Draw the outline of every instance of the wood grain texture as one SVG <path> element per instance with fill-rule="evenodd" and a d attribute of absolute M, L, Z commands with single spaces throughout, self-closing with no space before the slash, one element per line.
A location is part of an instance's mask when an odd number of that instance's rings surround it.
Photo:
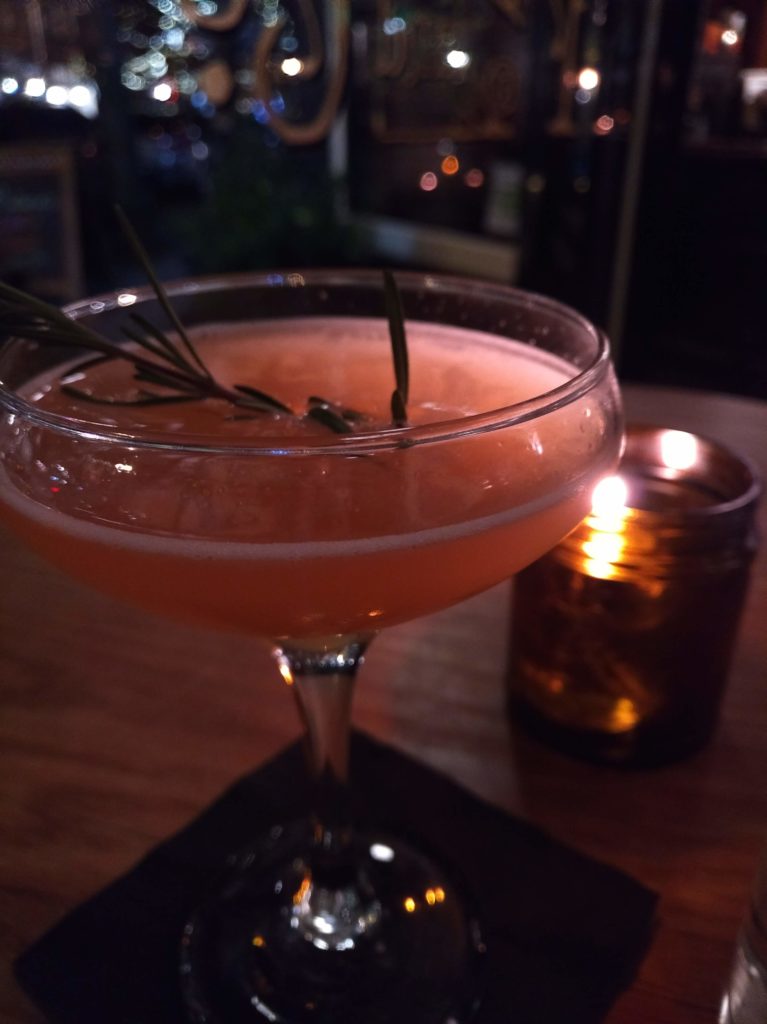
<path fill-rule="evenodd" d="M 46 566 L 6 534 L 0 534 L 0 955 L 0 1021 L 4 1024 L 40 1024 L 41 1019 L 14 984 L 9 965 L 13 957 L 72 907 L 130 867 L 149 847 L 175 831 L 230 783 L 300 734 L 291 701 L 276 680 L 266 650 L 248 639 L 171 625 L 91 592 Z M 503 708 L 509 588 L 505 585 L 443 613 L 389 631 L 372 646 L 356 698 L 355 721 L 362 728 L 442 770 L 475 792 L 537 823 L 559 839 L 627 871 L 661 893 L 659 929 L 639 977 L 611 1011 L 609 1024 L 711 1024 L 716 1010 L 767 821 L 767 550 L 757 560 L 719 730 L 709 748 L 682 764 L 649 772 L 624 772 L 583 764 L 545 748 L 509 727 Z M 751 455 L 767 479 L 767 404 L 699 393 L 630 387 L 625 389 L 629 418 L 699 431 Z"/>

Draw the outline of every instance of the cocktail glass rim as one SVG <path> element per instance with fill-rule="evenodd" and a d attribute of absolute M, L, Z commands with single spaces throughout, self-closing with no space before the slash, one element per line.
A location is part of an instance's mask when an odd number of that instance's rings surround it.
<path fill-rule="evenodd" d="M 606 334 L 572 308 L 553 299 L 509 285 L 492 283 L 451 275 L 397 271 L 396 278 L 403 292 L 420 287 L 436 292 L 469 292 L 472 298 L 515 300 L 524 308 L 547 312 L 594 338 L 595 354 L 589 365 L 558 386 L 527 400 L 461 417 L 402 427 L 387 426 L 351 434 L 295 438 L 262 436 L 246 443 L 241 440 L 207 442 L 204 438 L 190 437 L 183 440 L 154 432 L 127 433 L 81 415 L 76 418 L 41 409 L 0 378 L 0 406 L 41 426 L 96 441 L 146 449 L 184 451 L 207 454 L 289 456 L 328 455 L 357 455 L 379 451 L 389 451 L 476 435 L 521 424 L 569 405 L 595 387 L 611 367 L 610 345 Z M 381 283 L 380 271 L 353 268 L 340 270 L 312 270 L 242 273 L 178 279 L 164 286 L 169 298 L 242 287 L 275 288 L 375 286 Z M 156 297 L 149 285 L 116 290 L 83 299 L 62 308 L 73 319 L 95 317 L 121 307 L 134 308 Z M 534 342 L 508 334 L 508 339 L 534 346 Z M 5 345 L 26 341 L 23 336 L 5 341 Z"/>

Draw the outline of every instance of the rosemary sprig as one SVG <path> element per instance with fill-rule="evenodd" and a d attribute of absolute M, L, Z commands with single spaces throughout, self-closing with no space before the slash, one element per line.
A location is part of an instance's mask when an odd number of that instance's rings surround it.
<path fill-rule="evenodd" d="M 401 297 L 393 275 L 390 271 L 384 270 L 385 307 L 388 321 L 396 385 L 391 397 L 390 405 L 394 426 L 403 426 L 407 424 L 407 405 L 409 394 L 409 361 Z"/>
<path fill-rule="evenodd" d="M 121 331 L 131 346 L 109 339 L 56 307 L 0 280 L 0 331 L 9 336 L 96 353 L 67 371 L 60 383 L 61 391 L 80 401 L 111 406 L 148 406 L 189 402 L 209 398 L 221 399 L 244 411 L 231 417 L 236 420 L 268 412 L 299 418 L 287 404 L 257 388 L 242 383 L 227 387 L 215 379 L 195 348 L 154 270 L 145 249 L 122 210 L 117 208 L 117 217 L 178 339 L 166 333 L 140 313 L 129 313 L 130 325 L 121 325 Z M 407 425 L 408 377 L 408 356 L 401 299 L 393 275 L 384 271 L 384 288 L 396 387 L 390 399 L 394 427 Z M 81 374 L 99 363 L 119 358 L 133 364 L 133 378 L 137 383 L 150 386 L 137 388 L 136 398 L 120 399 L 95 395 L 75 385 Z M 368 417 L 351 408 L 312 394 L 305 416 L 340 434 L 352 433 L 369 422 Z"/>
<path fill-rule="evenodd" d="M 283 402 L 255 389 L 237 390 L 231 389 L 216 381 L 207 370 L 199 370 L 185 358 L 178 347 L 166 335 L 164 348 L 153 344 L 144 333 L 129 330 L 124 333 L 138 346 L 134 349 L 100 335 L 76 319 L 72 319 L 55 307 L 0 281 L 0 327 L 7 335 L 79 350 L 84 348 L 96 352 L 104 359 L 121 359 L 134 365 L 134 380 L 180 392 L 186 398 L 217 398 L 252 410 L 293 413 Z M 140 405 L 156 404 L 167 395 L 146 390 L 135 399 L 127 400 L 123 404 Z M 63 390 L 80 398 L 87 393 L 63 382 Z M 89 394 L 91 402 L 114 403 Z M 94 365 L 90 360 L 79 367 Z M 71 377 L 75 371 L 71 368 L 66 376 Z"/>
<path fill-rule="evenodd" d="M 200 358 L 170 302 L 163 286 L 157 277 L 147 253 L 121 207 L 116 205 L 115 211 L 121 227 L 144 271 L 161 305 L 191 358 L 203 374 L 210 376 L 208 369 Z M 150 331 L 156 335 L 155 329 L 150 326 Z"/>
<path fill-rule="evenodd" d="M 351 409 L 329 401 L 321 397 L 312 395 L 308 400 L 308 410 L 306 415 L 338 433 L 353 433 L 356 424 L 364 423 L 367 418 L 363 414 Z"/>

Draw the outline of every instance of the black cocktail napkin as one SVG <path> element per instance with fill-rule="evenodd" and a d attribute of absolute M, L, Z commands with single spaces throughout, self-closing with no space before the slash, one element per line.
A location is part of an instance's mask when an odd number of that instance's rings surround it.
<path fill-rule="evenodd" d="M 353 735 L 352 772 L 358 804 L 387 829 L 425 837 L 430 849 L 444 851 L 474 893 L 486 943 L 486 992 L 475 1024 L 591 1024 L 598 1021 L 635 974 L 650 938 L 657 896 L 624 874 L 561 845 L 537 829 L 476 798 L 445 777 L 362 734 Z M 238 783 L 180 833 L 153 850 L 133 870 L 68 915 L 16 961 L 16 975 L 23 989 L 56 1024 L 181 1024 L 185 1020 L 178 989 L 178 942 L 185 920 L 230 852 L 243 847 L 260 831 L 304 813 L 307 801 L 303 755 L 298 743 Z"/>

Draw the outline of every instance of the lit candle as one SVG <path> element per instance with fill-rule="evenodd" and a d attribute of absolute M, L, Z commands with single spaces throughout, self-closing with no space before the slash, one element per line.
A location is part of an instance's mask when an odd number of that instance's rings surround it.
<path fill-rule="evenodd" d="M 512 713 L 537 734 L 562 748 L 598 760 L 636 764 L 659 763 L 679 758 L 703 746 L 714 730 L 747 587 L 749 570 L 756 546 L 755 513 L 760 487 L 754 468 L 737 455 L 708 440 L 686 432 L 654 427 L 631 427 L 618 475 L 603 479 L 594 490 L 591 513 L 557 548 L 516 577 L 509 679 Z"/>

